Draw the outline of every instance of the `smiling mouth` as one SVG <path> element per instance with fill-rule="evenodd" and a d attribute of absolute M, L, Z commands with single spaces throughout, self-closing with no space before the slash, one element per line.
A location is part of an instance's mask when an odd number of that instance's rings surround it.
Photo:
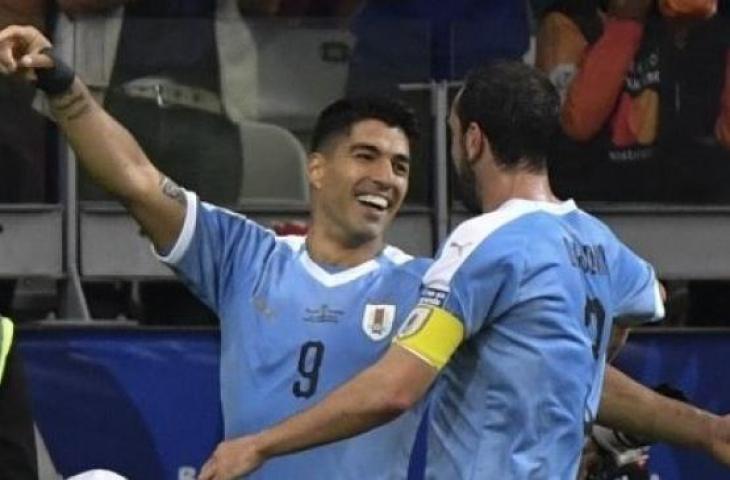
<path fill-rule="evenodd" d="M 378 195 L 368 194 L 363 194 L 356 197 L 359 203 L 365 206 L 375 209 L 379 211 L 383 211 L 387 210 L 390 204 L 389 200 L 383 197 Z"/>

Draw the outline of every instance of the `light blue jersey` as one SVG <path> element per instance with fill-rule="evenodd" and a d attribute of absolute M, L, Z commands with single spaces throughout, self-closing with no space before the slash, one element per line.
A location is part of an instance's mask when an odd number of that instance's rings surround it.
<path fill-rule="evenodd" d="M 578 209 L 572 201 L 557 204 L 514 199 L 506 203 L 497 210 L 466 221 L 453 232 L 425 276 L 421 303 L 439 306 L 464 323 L 465 339 L 439 377 L 431 398 L 427 471 L 427 479 L 574 480 L 584 439 L 584 430 L 596 416 L 602 386 L 606 350 L 615 316 L 644 322 L 664 315 L 653 268 L 630 251 L 600 221 Z"/>
<path fill-rule="evenodd" d="M 188 207 L 183 229 L 174 247 L 163 260 L 172 265 L 193 292 L 217 313 L 221 322 L 221 394 L 226 439 L 257 432 L 315 404 L 335 388 L 377 360 L 389 346 L 393 334 L 418 299 L 420 280 L 431 261 L 413 258 L 393 247 L 388 247 L 377 258 L 353 268 L 332 272 L 313 262 L 307 254 L 303 237 L 280 237 L 238 214 L 198 201 L 196 196 L 187 192 Z M 415 409 L 395 421 L 353 439 L 274 459 L 248 478 L 265 479 L 404 479 L 420 413 Z"/>

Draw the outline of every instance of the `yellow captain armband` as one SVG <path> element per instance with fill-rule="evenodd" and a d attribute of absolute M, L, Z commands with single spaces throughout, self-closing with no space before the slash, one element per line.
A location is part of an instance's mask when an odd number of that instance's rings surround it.
<path fill-rule="evenodd" d="M 395 338 L 394 343 L 408 350 L 439 370 L 444 367 L 453 353 L 461 343 L 464 337 L 464 325 L 453 315 L 447 311 L 437 307 L 425 305 L 419 305 L 413 310 Z"/>
<path fill-rule="evenodd" d="M 0 383 L 2 383 L 3 373 L 4 373 L 6 360 L 13 338 L 13 333 L 14 329 L 13 324 L 9 319 L 0 316 Z"/>

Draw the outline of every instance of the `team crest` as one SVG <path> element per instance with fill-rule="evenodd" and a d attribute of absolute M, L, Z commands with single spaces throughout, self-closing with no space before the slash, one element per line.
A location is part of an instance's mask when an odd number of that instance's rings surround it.
<path fill-rule="evenodd" d="M 374 341 L 379 341 L 389 336 L 392 330 L 394 321 L 396 308 L 395 305 L 380 305 L 366 304 L 362 321 L 362 327 L 365 333 Z"/>
<path fill-rule="evenodd" d="M 404 339 L 418 333 L 423 328 L 430 316 L 433 310 L 431 308 L 423 306 L 417 306 L 411 313 L 406 321 L 402 326 L 398 334 L 398 339 Z"/>

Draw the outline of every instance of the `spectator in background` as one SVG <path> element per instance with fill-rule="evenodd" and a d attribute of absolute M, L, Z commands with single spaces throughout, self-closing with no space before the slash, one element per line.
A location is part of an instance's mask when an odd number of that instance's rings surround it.
<path fill-rule="evenodd" d="M 598 2 L 563 0 L 541 19 L 537 45 L 537 66 L 548 73 L 563 95 L 562 125 L 565 134 L 553 161 L 558 191 L 571 191 L 576 198 L 593 200 L 704 203 L 730 203 L 730 192 L 726 185 L 730 170 L 730 28 L 726 3 L 703 0 L 610 0 L 604 3 L 605 13 L 600 12 Z M 693 323 L 720 325 L 727 321 L 728 282 L 695 282 L 688 283 L 689 301 L 688 319 Z"/>
<path fill-rule="evenodd" d="M 724 16 L 716 15 L 716 0 L 610 0 L 602 2 L 605 12 L 599 10 L 598 2 L 566 0 L 558 3 L 541 19 L 537 42 L 537 66 L 547 73 L 560 90 L 563 98 L 561 121 L 565 137 L 556 156 L 556 178 L 564 180 L 557 185 L 559 191 L 569 191 L 577 198 L 590 200 L 711 203 L 730 201 L 726 180 L 730 171 L 730 61 L 728 21 Z"/>

